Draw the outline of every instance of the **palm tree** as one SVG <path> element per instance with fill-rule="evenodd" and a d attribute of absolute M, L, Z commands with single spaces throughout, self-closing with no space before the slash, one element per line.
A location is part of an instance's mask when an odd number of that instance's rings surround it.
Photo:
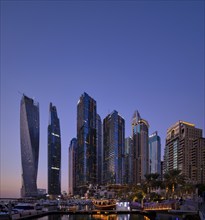
<path fill-rule="evenodd" d="M 180 194 L 185 195 L 195 193 L 196 189 L 196 186 L 191 183 L 187 182 L 181 186 L 180 189 Z"/>
<path fill-rule="evenodd" d="M 175 191 L 176 188 L 179 184 L 182 185 L 185 183 L 185 178 L 183 174 L 181 174 L 181 171 L 176 169 L 172 169 L 174 170 L 170 170 L 164 174 L 164 180 L 166 188 L 166 190 L 171 189 L 171 194 L 173 195 Z"/>
<path fill-rule="evenodd" d="M 129 198 L 131 201 L 135 201 L 136 200 L 141 201 L 141 199 L 145 197 L 145 193 L 142 185 L 132 184 L 134 185 L 130 185 L 130 187 L 129 192 L 130 190 Z"/>
<path fill-rule="evenodd" d="M 159 183 L 159 181 L 157 179 L 159 178 L 159 174 L 157 173 L 150 173 L 152 174 L 147 174 L 145 175 L 145 179 L 146 179 L 144 183 L 146 185 L 147 189 L 147 193 L 150 193 L 151 190 L 150 189 L 158 187 Z"/>

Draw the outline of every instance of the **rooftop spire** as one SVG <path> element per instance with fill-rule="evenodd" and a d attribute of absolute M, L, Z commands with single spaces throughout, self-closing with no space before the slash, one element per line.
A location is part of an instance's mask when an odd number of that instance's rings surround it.
<path fill-rule="evenodd" d="M 141 119 L 140 112 L 139 114 L 138 110 L 135 110 L 134 114 L 133 115 L 132 120 L 135 124 L 136 123 Z"/>

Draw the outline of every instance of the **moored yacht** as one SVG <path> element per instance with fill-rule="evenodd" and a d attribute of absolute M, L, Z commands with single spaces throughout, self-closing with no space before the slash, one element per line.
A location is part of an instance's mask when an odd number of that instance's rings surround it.
<path fill-rule="evenodd" d="M 105 210 L 111 210 L 116 209 L 116 200 L 114 199 L 94 199 L 93 201 L 92 199 L 92 204 L 94 205 L 96 209 Z"/>

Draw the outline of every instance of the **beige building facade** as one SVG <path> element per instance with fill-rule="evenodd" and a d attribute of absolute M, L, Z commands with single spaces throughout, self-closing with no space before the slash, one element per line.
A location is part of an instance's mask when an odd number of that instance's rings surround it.
<path fill-rule="evenodd" d="M 202 129 L 196 128 L 194 124 L 183 121 L 178 121 L 172 126 L 167 130 L 166 143 L 164 155 L 164 173 L 170 170 L 175 169 L 181 170 L 185 176 L 187 181 L 195 184 L 200 183 L 205 183 L 205 165 L 204 167 L 205 159 L 205 140 L 202 136 Z"/>

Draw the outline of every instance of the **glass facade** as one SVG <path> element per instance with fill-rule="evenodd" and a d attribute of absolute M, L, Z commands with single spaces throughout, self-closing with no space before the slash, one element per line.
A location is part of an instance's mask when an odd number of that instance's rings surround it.
<path fill-rule="evenodd" d="M 60 195 L 61 193 L 61 143 L 60 124 L 59 119 L 57 114 L 57 110 L 55 106 L 53 106 L 50 102 L 49 115 L 48 136 L 48 194 L 51 195 Z"/>
<path fill-rule="evenodd" d="M 34 102 L 34 100 L 24 95 L 23 96 L 21 100 L 20 113 L 20 135 L 21 151 L 22 173 L 22 181 L 21 196 L 24 197 L 33 197 L 37 196 L 37 176 L 39 156 L 39 104 Z"/>
<path fill-rule="evenodd" d="M 96 184 L 97 180 L 97 155 L 96 157 L 97 151 L 97 145 L 96 141 L 97 129 L 96 123 L 97 119 L 96 106 L 96 101 L 90 97 L 87 93 L 83 93 L 78 102 L 77 109 L 77 138 L 76 171 L 76 189 L 78 194 L 83 194 L 89 184 Z"/>
<path fill-rule="evenodd" d="M 106 117 L 103 121 L 103 184 L 122 184 L 123 182 L 123 178 L 125 174 L 124 159 L 125 136 L 125 122 L 123 118 L 119 115 L 117 111 L 114 111 Z"/>
<path fill-rule="evenodd" d="M 149 136 L 149 153 L 150 169 L 150 173 L 156 173 L 161 174 L 161 140 L 159 136 L 157 131 L 155 132 Z"/>

